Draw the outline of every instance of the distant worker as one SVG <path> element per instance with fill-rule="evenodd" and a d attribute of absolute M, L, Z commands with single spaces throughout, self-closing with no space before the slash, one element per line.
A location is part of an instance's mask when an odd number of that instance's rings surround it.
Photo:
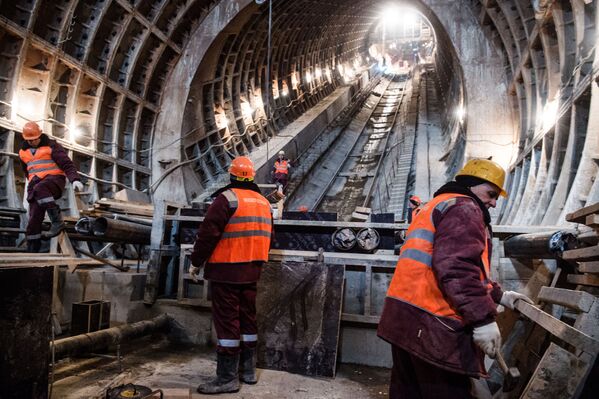
<path fill-rule="evenodd" d="M 408 206 L 409 204 L 410 211 L 408 214 L 408 222 L 411 223 L 412 221 L 419 212 L 421 208 L 422 202 L 419 196 L 415 195 L 411 195 L 413 196 L 410 196 Z"/>
<path fill-rule="evenodd" d="M 256 301 L 257 282 L 260 277 L 262 264 L 268 260 L 272 229 L 272 219 L 270 203 L 262 196 L 259 188 L 254 182 L 255 170 L 252 162 L 249 158 L 241 156 L 234 159 L 229 169 L 231 183 L 217 192 L 213 203 L 208 209 L 197 234 L 191 258 L 192 265 L 189 271 L 194 280 L 205 263 L 204 278 L 210 281 L 212 296 L 212 314 L 218 340 L 216 378 L 211 382 L 200 385 L 197 389 L 199 393 L 209 394 L 235 392 L 239 391 L 239 380 L 252 385 L 257 382 L 255 349 L 257 344 Z"/>
<path fill-rule="evenodd" d="M 289 159 L 285 157 L 285 152 L 281 150 L 278 154 L 278 157 L 274 164 L 273 171 L 273 182 L 277 185 L 277 189 L 282 196 L 287 186 L 291 167 L 291 164 Z"/>
<path fill-rule="evenodd" d="M 34 122 L 28 122 L 23 126 L 22 133 L 24 142 L 19 152 L 22 167 L 25 175 L 28 180 L 27 193 L 27 200 L 29 204 L 29 219 L 26 231 L 27 245 L 27 252 L 39 252 L 41 245 L 41 239 L 47 239 L 57 235 L 65 228 L 60 208 L 55 201 L 63 196 L 67 176 L 76 191 L 84 190 L 75 166 L 61 145 L 44 134 L 38 124 Z M 50 230 L 42 235 L 42 225 L 46 211 L 51 221 Z"/>
<path fill-rule="evenodd" d="M 503 188 L 506 171 L 493 161 L 477 159 L 468 162 L 457 175 L 455 180 L 444 185 L 435 194 L 433 199 L 423 206 L 410 225 L 385 301 L 377 334 L 392 345 L 393 366 L 389 392 L 389 398 L 472 398 L 470 377 L 486 377 L 484 354 L 494 358 L 500 349 L 501 336 L 496 320 L 498 303 L 513 310 L 518 299 L 533 303 L 527 296 L 511 291 L 503 292 L 497 283 L 490 281 L 491 233 L 489 208 L 495 207 L 499 195 L 508 196 Z"/>

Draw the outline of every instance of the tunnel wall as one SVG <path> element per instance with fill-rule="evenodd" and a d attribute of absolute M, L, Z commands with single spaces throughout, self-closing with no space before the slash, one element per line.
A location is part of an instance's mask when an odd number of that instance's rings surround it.
<path fill-rule="evenodd" d="M 446 1 L 434 0 L 422 0 L 430 9 L 432 22 L 437 20 L 448 37 L 458 60 L 448 60 L 444 53 L 439 52 L 440 57 L 436 60 L 437 70 L 442 87 L 441 94 L 444 107 L 444 129 L 448 129 L 451 145 L 447 149 L 448 153 L 453 145 L 460 151 L 460 141 L 465 140 L 464 156 L 449 155 L 456 160 L 448 167 L 448 175 L 452 175 L 461 165 L 463 159 L 493 156 L 494 160 L 507 167 L 514 151 L 512 144 L 515 132 L 513 109 L 506 94 L 508 82 L 501 53 L 496 50 L 492 42 L 484 33 L 479 23 L 477 16 L 467 2 L 455 0 Z M 465 115 L 463 125 L 458 122 L 457 111 L 460 106 L 464 109 Z M 455 82 L 463 82 L 462 92 Z M 445 45 L 441 40 L 440 45 Z"/>

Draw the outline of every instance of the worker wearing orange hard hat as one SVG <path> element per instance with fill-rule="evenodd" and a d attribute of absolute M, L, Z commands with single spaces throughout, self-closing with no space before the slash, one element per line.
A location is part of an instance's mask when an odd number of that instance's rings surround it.
<path fill-rule="evenodd" d="M 289 176 L 291 169 L 291 163 L 289 159 L 285 156 L 285 152 L 282 150 L 279 151 L 277 159 L 274 163 L 272 172 L 273 182 L 277 185 L 277 189 L 280 193 L 282 195 L 287 186 L 289 180 Z"/>
<path fill-rule="evenodd" d="M 23 126 L 22 133 L 24 141 L 19 153 L 23 171 L 28 180 L 27 191 L 27 200 L 29 204 L 29 219 L 26 231 L 28 252 L 39 252 L 41 245 L 41 240 L 56 236 L 65 228 L 60 207 L 55 201 L 62 196 L 67 177 L 72 184 L 74 189 L 78 191 L 84 190 L 75 166 L 63 147 L 43 133 L 39 125 L 35 122 L 28 122 Z M 47 211 L 51 224 L 50 231 L 42 234 L 42 223 Z"/>
<path fill-rule="evenodd" d="M 415 217 L 417 215 L 421 208 L 422 202 L 419 196 L 415 195 L 411 195 L 409 199 L 408 206 L 409 204 L 410 211 L 408 214 L 408 222 L 411 223 L 411 222 Z"/>
<path fill-rule="evenodd" d="M 192 265 L 189 272 L 195 280 L 204 265 L 204 278 L 210 281 L 212 296 L 212 313 L 218 341 L 216 378 L 198 387 L 198 392 L 208 394 L 235 392 L 239 390 L 239 380 L 248 384 L 257 383 L 255 350 L 257 345 L 256 302 L 257 282 L 260 276 L 262 264 L 268 260 L 272 229 L 272 216 L 270 204 L 262 195 L 258 187 L 254 182 L 255 172 L 252 160 L 241 155 L 233 160 L 229 169 L 231 183 L 214 194 L 215 199 L 208 209 L 197 234 L 191 258 Z"/>

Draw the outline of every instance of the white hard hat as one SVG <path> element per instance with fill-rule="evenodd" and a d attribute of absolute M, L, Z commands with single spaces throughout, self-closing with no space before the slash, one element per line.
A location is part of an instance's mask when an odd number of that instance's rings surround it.
<path fill-rule="evenodd" d="M 284 155 L 285 155 L 285 153 L 282 149 L 281 151 L 279 151 L 278 155 L 281 155 L 279 156 Z"/>

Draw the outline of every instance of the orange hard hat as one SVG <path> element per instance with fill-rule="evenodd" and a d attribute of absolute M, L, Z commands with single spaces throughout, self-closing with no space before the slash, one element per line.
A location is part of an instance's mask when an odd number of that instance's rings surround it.
<path fill-rule="evenodd" d="M 417 206 L 421 204 L 422 202 L 419 196 L 415 195 L 412 195 L 409 199 L 413 204 Z"/>
<path fill-rule="evenodd" d="M 308 210 L 309 210 L 307 206 L 303 205 L 302 205 L 300 206 L 299 206 L 298 210 L 301 212 L 308 212 Z"/>
<path fill-rule="evenodd" d="M 243 156 L 239 156 L 232 160 L 229 170 L 230 175 L 235 176 L 236 180 L 245 181 L 253 181 L 255 174 L 254 166 L 252 161 L 247 157 Z"/>
<path fill-rule="evenodd" d="M 27 122 L 23 127 L 22 131 L 22 135 L 25 140 L 34 140 L 38 139 L 41 135 L 42 133 L 41 129 L 37 123 L 35 122 Z"/>

